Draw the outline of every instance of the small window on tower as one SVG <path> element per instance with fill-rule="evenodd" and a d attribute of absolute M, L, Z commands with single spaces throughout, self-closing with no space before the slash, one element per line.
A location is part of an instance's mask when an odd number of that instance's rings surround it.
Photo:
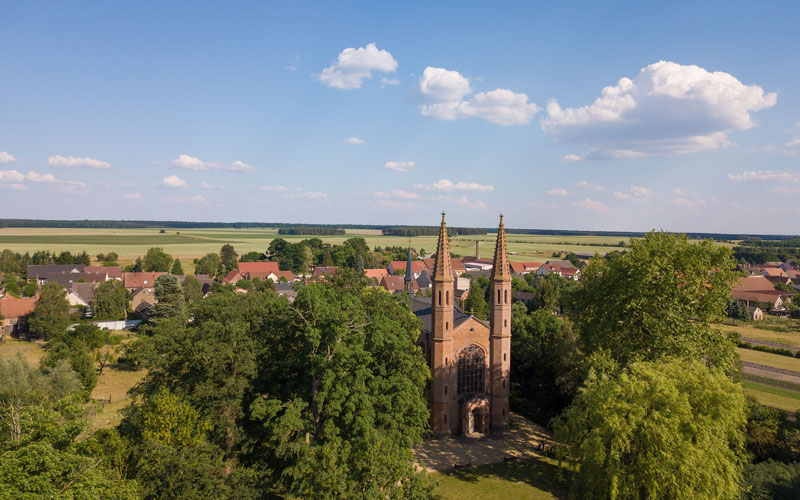
<path fill-rule="evenodd" d="M 507 358 L 506 356 L 508 355 L 505 353 L 504 352 L 503 359 L 505 362 Z"/>
<path fill-rule="evenodd" d="M 508 304 L 508 290 L 505 290 L 504 293 L 504 303 L 507 304 Z"/>
<path fill-rule="evenodd" d="M 449 330 L 449 322 L 446 322 L 446 331 Z"/>
<path fill-rule="evenodd" d="M 438 293 L 438 304 L 441 305 L 442 301 L 442 296 L 441 289 Z"/>
<path fill-rule="evenodd" d="M 449 290 L 445 292 L 446 301 L 446 305 L 449 305 Z"/>
<path fill-rule="evenodd" d="M 505 408 L 503 408 L 502 411 L 502 416 L 505 416 Z"/>
<path fill-rule="evenodd" d="M 504 322 L 504 327 L 507 327 L 507 319 L 505 319 Z"/>
<path fill-rule="evenodd" d="M 444 418 L 444 422 L 446 425 L 447 421 L 447 417 L 445 414 Z"/>
<path fill-rule="evenodd" d="M 501 299 L 501 291 L 499 290 L 497 290 L 497 302 L 500 303 Z"/>
<path fill-rule="evenodd" d="M 444 393 L 446 396 L 447 392 L 447 387 L 445 384 L 444 389 Z"/>

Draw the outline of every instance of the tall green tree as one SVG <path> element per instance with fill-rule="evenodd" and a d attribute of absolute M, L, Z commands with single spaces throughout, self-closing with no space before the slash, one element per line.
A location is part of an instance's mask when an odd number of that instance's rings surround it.
<path fill-rule="evenodd" d="M 129 301 L 129 294 L 121 281 L 113 279 L 100 283 L 95 290 L 94 317 L 99 320 L 120 320 L 125 319 Z"/>
<path fill-rule="evenodd" d="M 582 274 L 583 285 L 569 294 L 568 315 L 577 327 L 587 353 L 602 349 L 610 353 L 613 359 L 624 364 L 634 359 L 652 360 L 667 355 L 704 360 L 709 364 L 730 369 L 736 360 L 735 341 L 715 326 L 725 318 L 731 285 L 739 275 L 734 271 L 735 263 L 728 248 L 717 246 L 708 239 L 692 244 L 685 235 L 651 232 L 641 239 L 633 239 L 628 253 L 607 259 L 594 258 Z"/>
<path fill-rule="evenodd" d="M 153 247 L 147 250 L 147 252 L 144 257 L 142 265 L 143 265 L 143 271 L 148 272 L 168 272 L 173 259 L 172 256 L 164 252 L 163 248 Z"/>
<path fill-rule="evenodd" d="M 484 297 L 484 293 L 478 282 L 473 282 L 468 293 L 467 297 L 464 301 L 463 309 L 466 312 L 474 315 L 480 319 L 487 320 L 489 317 L 489 305 Z"/>
<path fill-rule="evenodd" d="M 511 388 L 515 410 L 520 412 L 540 423 L 546 425 L 570 403 L 582 381 L 577 336 L 568 320 L 563 319 L 544 309 L 538 309 L 528 313 L 525 305 L 516 301 L 512 306 L 511 343 Z"/>
<path fill-rule="evenodd" d="M 708 498 L 733 500 L 739 498 L 742 465 L 745 457 L 744 447 L 745 401 L 741 386 L 733 382 L 717 369 L 710 369 L 701 362 L 667 358 L 650 362 L 635 362 L 617 373 L 593 372 L 572 405 L 555 423 L 555 439 L 565 445 L 566 458 L 575 465 L 571 494 L 580 499 L 659 500 Z"/>
<path fill-rule="evenodd" d="M 206 274 L 213 278 L 217 275 L 217 271 L 221 263 L 221 261 L 218 254 L 214 253 L 209 253 L 203 257 L 196 263 L 195 274 Z"/>
<path fill-rule="evenodd" d="M 158 277 L 155 282 L 155 296 L 157 303 L 152 307 L 148 316 L 148 324 L 155 325 L 165 321 L 175 321 L 179 323 L 185 322 L 184 303 L 184 296 L 182 288 L 176 276 L 169 274 L 165 274 Z"/>
<path fill-rule="evenodd" d="M 63 335 L 69 323 L 69 303 L 66 298 L 66 290 L 55 282 L 47 282 L 40 291 L 39 297 L 36 302 L 34 311 L 30 315 L 27 322 L 29 332 L 34 336 L 47 339 L 51 337 Z"/>
<path fill-rule="evenodd" d="M 225 273 L 237 268 L 238 264 L 238 255 L 235 250 L 233 246 L 229 244 L 224 244 L 221 248 L 219 253 L 221 262 L 225 269 Z"/>
<path fill-rule="evenodd" d="M 175 259 L 172 266 L 170 273 L 177 276 L 180 275 L 184 275 L 184 271 L 183 270 L 182 265 L 179 259 Z"/>
<path fill-rule="evenodd" d="M 202 299 L 203 293 L 202 285 L 196 277 L 192 276 L 187 276 L 184 282 L 183 287 L 185 304 L 190 305 Z"/>

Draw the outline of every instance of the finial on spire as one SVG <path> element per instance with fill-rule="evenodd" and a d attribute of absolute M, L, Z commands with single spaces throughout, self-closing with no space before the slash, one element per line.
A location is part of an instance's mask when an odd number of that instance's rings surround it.
<path fill-rule="evenodd" d="M 499 216 L 500 217 L 500 221 L 501 225 L 503 222 L 503 218 L 504 216 L 501 212 Z"/>
<path fill-rule="evenodd" d="M 442 211 L 441 216 L 442 214 L 442 223 L 446 222 L 445 221 L 445 215 L 446 215 L 445 211 Z"/>

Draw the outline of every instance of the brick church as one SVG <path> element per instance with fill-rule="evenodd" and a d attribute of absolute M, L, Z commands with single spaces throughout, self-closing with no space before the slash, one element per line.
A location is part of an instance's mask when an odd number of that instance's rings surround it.
<path fill-rule="evenodd" d="M 508 428 L 511 322 L 511 277 L 508 263 L 503 218 L 501 214 L 490 284 L 491 298 L 489 322 L 484 321 L 462 311 L 454 303 L 454 280 L 445 217 L 443 212 L 432 279 L 432 297 L 428 299 L 412 298 L 412 311 L 423 321 L 423 329 L 418 342 L 425 355 L 433 377 L 430 392 L 431 428 L 435 435 L 484 433 L 504 430 Z"/>

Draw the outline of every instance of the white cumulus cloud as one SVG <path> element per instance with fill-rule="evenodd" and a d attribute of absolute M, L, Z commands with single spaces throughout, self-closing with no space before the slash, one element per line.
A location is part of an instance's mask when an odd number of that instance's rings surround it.
<path fill-rule="evenodd" d="M 608 213 L 610 210 L 610 208 L 601 202 L 595 201 L 589 198 L 585 198 L 581 200 L 573 203 L 573 205 L 583 208 L 587 210 L 599 213 Z"/>
<path fill-rule="evenodd" d="M 586 155 L 569 155 L 571 159 L 633 159 L 654 154 L 683 154 L 730 145 L 728 135 L 731 131 L 748 129 L 756 125 L 750 113 L 774 106 L 777 100 L 776 93 L 765 93 L 761 86 L 744 84 L 730 74 L 718 71 L 711 72 L 694 65 L 682 65 L 672 62 L 660 61 L 642 69 L 634 79 L 622 77 L 616 85 L 605 87 L 598 98 L 590 105 L 574 108 L 562 108 L 554 99 L 547 104 L 547 117 L 541 120 L 541 129 L 552 137 L 568 142 L 584 144 L 588 149 Z"/>
<path fill-rule="evenodd" d="M 56 167 L 86 167 L 100 169 L 107 169 L 111 168 L 111 164 L 107 162 L 88 157 L 79 157 L 55 155 L 48 158 L 48 165 Z"/>
<path fill-rule="evenodd" d="M 493 191 L 493 185 L 483 185 L 472 182 L 459 182 L 455 183 L 447 179 L 441 179 L 430 185 L 420 184 L 414 184 L 415 189 L 430 191 Z"/>
<path fill-rule="evenodd" d="M 320 82 L 333 88 L 346 89 L 360 89 L 364 80 L 372 78 L 372 70 L 387 73 L 395 71 L 399 64 L 388 51 L 378 49 L 375 43 L 370 43 L 365 47 L 344 49 L 338 56 L 336 62 L 324 69 L 320 74 L 316 75 Z"/>
<path fill-rule="evenodd" d="M 7 152 L 0 152 L 0 164 L 8 164 L 16 162 L 17 160 L 14 156 Z"/>
<path fill-rule="evenodd" d="M 555 189 L 550 189 L 545 192 L 547 195 L 556 196 L 566 196 L 568 195 L 568 191 L 564 189 L 557 188 Z"/>
<path fill-rule="evenodd" d="M 285 186 L 281 185 L 274 186 L 264 185 L 266 186 L 261 186 L 259 189 L 266 191 L 276 191 L 281 192 L 286 191 L 289 189 Z"/>
<path fill-rule="evenodd" d="M 310 191 L 306 192 L 302 192 L 295 194 L 284 195 L 284 198 L 290 200 L 303 200 L 307 199 L 314 200 L 322 200 L 327 199 L 328 195 L 323 192 L 313 192 Z"/>
<path fill-rule="evenodd" d="M 529 102 L 526 94 L 500 88 L 486 92 L 480 92 L 467 98 L 473 91 L 468 79 L 456 71 L 428 66 L 419 81 L 419 93 L 429 102 L 421 107 L 421 114 L 434 118 L 445 120 L 453 120 L 477 117 L 492 123 L 505 126 L 528 124 L 539 108 L 535 103 Z"/>
<path fill-rule="evenodd" d="M 0 187 L 16 190 L 22 190 L 27 189 L 32 185 L 40 185 L 45 186 L 52 191 L 64 193 L 82 193 L 88 191 L 88 187 L 84 182 L 76 181 L 68 181 L 57 179 L 53 174 L 49 173 L 41 174 L 35 171 L 30 171 L 24 174 L 16 170 L 7 170 L 5 171 L 0 171 Z"/>
<path fill-rule="evenodd" d="M 242 161 L 238 160 L 231 162 L 205 161 L 195 157 L 185 154 L 180 154 L 176 159 L 171 161 L 170 164 L 175 167 L 195 171 L 203 171 L 208 170 L 238 172 L 251 172 L 255 170 L 254 167 Z"/>
<path fill-rule="evenodd" d="M 653 191 L 647 188 L 639 186 L 631 186 L 631 187 L 622 191 L 614 191 L 613 193 L 614 197 L 620 200 L 633 201 L 645 201 L 653 197 Z"/>
<path fill-rule="evenodd" d="M 574 184 L 575 187 L 582 189 L 594 191 L 605 191 L 605 186 L 597 184 L 591 183 L 585 180 L 583 180 Z"/>
<path fill-rule="evenodd" d="M 800 171 L 787 171 L 765 170 L 755 170 L 751 171 L 747 171 L 737 174 L 728 173 L 728 177 L 731 181 L 738 182 L 757 182 L 761 181 L 774 182 L 800 183 Z"/>
<path fill-rule="evenodd" d="M 162 179 L 159 183 L 160 185 L 171 188 L 182 188 L 187 186 L 186 182 L 175 175 L 171 175 Z"/>
<path fill-rule="evenodd" d="M 406 172 L 415 166 L 415 161 L 402 161 L 398 162 L 394 161 L 388 161 L 384 164 L 384 168 L 395 171 L 400 172 Z"/>
<path fill-rule="evenodd" d="M 133 193 L 128 193 L 121 196 L 122 199 L 131 200 L 140 200 L 142 199 L 142 195 L 138 192 L 131 192 Z"/>
<path fill-rule="evenodd" d="M 358 145 L 366 144 L 366 141 L 360 138 L 354 136 L 344 140 L 343 143 L 347 144 Z"/>

